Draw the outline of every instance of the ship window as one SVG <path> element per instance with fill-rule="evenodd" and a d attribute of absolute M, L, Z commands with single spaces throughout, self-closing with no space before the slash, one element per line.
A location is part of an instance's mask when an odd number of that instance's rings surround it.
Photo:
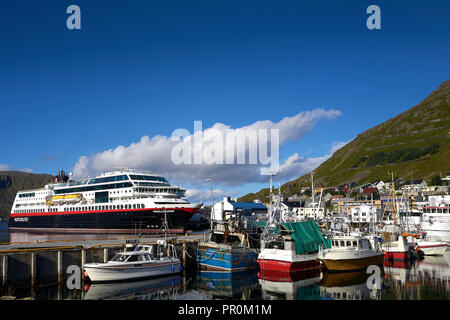
<path fill-rule="evenodd" d="M 349 241 L 347 241 L 346 244 L 347 246 L 351 246 L 351 242 Z"/>
<path fill-rule="evenodd" d="M 136 204 L 133 204 L 133 209 L 136 209 Z"/>
<path fill-rule="evenodd" d="M 353 241 L 353 246 L 357 247 L 355 246 L 357 246 L 357 241 Z"/>
<path fill-rule="evenodd" d="M 145 208 L 144 204 L 141 204 L 141 208 Z"/>
<path fill-rule="evenodd" d="M 345 246 L 345 242 L 341 240 L 340 242 L 340 246 L 344 247 Z"/>

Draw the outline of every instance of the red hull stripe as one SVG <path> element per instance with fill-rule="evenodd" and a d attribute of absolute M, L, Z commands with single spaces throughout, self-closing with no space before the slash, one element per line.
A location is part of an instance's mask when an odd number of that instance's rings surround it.
<path fill-rule="evenodd" d="M 258 263 L 262 270 L 271 270 L 285 272 L 292 272 L 306 270 L 314 269 L 320 267 L 320 263 L 317 258 L 310 261 L 292 262 L 282 261 L 276 260 L 258 259 Z"/>
<path fill-rule="evenodd" d="M 408 251 L 404 252 L 386 252 L 385 250 L 384 254 L 384 258 L 387 259 L 393 259 L 404 260 L 409 258 L 409 253 Z"/>
<path fill-rule="evenodd" d="M 444 244 L 439 244 L 441 245 L 422 245 L 418 246 L 419 250 L 421 248 L 430 248 L 441 247 L 445 247 L 448 245 Z"/>
<path fill-rule="evenodd" d="M 132 213 L 138 211 L 142 212 L 149 211 L 157 211 L 155 210 L 162 211 L 159 213 L 164 213 L 164 208 L 144 208 L 142 209 L 131 209 L 113 210 L 109 210 L 75 211 L 70 211 L 48 212 L 22 213 L 11 213 L 11 217 L 20 217 L 43 216 L 67 215 L 77 214 L 86 214 L 109 213 L 117 212 L 128 213 Z M 189 212 L 194 214 L 199 208 L 165 208 L 167 210 L 176 210 Z"/>

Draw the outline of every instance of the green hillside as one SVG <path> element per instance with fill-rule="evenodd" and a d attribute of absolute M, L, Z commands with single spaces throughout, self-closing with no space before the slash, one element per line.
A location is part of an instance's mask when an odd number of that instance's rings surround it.
<path fill-rule="evenodd" d="M 450 171 L 450 79 L 443 83 L 422 102 L 412 108 L 385 122 L 370 129 L 359 135 L 352 141 L 334 153 L 332 157 L 315 169 L 315 185 L 320 186 L 335 186 L 346 183 L 356 182 L 360 184 L 389 179 L 388 171 L 393 171 L 395 176 L 407 179 L 423 179 L 428 180 L 437 175 L 444 175 Z M 283 194 L 288 196 L 299 192 L 299 186 L 310 186 L 310 175 L 307 174 L 282 186 Z M 242 201 L 250 201 L 254 199 L 267 200 L 268 189 L 264 189 L 256 193 L 248 194 L 241 198 Z"/>
<path fill-rule="evenodd" d="M 50 182 L 54 179 L 52 175 L 44 174 L 36 174 L 14 171 L 0 171 L 0 215 L 2 218 L 9 217 L 10 211 L 16 195 L 19 190 L 33 189 L 43 187 L 46 183 Z"/>

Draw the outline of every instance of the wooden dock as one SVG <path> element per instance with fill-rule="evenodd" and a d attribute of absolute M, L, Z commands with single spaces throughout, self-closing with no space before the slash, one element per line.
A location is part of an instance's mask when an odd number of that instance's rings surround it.
<path fill-rule="evenodd" d="M 23 287 L 30 287 L 53 284 L 62 284 L 73 274 L 67 272 L 68 268 L 75 266 L 79 267 L 82 282 L 84 278 L 83 264 L 91 262 L 105 262 L 112 258 L 116 253 L 125 249 L 127 244 L 138 238 L 134 236 L 123 236 L 114 238 L 63 240 L 44 241 L 31 243 L 6 243 L 0 244 L 0 258 L 1 286 L 13 285 Z M 205 239 L 205 234 L 191 235 L 168 236 L 167 240 L 174 244 L 177 250 L 177 255 L 182 262 L 184 271 L 191 269 L 196 267 L 195 254 L 199 242 Z M 140 237 L 140 243 L 151 244 L 164 239 L 163 235 L 158 237 Z"/>

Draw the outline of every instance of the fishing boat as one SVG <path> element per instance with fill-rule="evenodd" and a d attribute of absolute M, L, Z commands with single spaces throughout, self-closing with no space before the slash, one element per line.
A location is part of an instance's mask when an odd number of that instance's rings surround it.
<path fill-rule="evenodd" d="M 272 200 L 272 175 L 270 175 L 270 202 L 267 222 L 261 222 L 260 226 L 264 228 L 261 237 L 260 253 L 257 260 L 260 267 L 262 276 L 267 276 L 271 273 L 287 272 L 288 273 L 311 270 L 320 268 L 320 262 L 318 258 L 319 247 L 330 248 L 332 243 L 324 238 L 316 222 L 313 220 L 290 222 L 281 208 L 281 187 L 277 188 L 279 193 L 276 205 Z"/>
<path fill-rule="evenodd" d="M 200 269 L 212 271 L 240 271 L 258 268 L 257 258 L 258 254 L 256 249 L 250 246 L 247 230 L 249 224 L 248 217 L 250 217 L 256 212 L 267 210 L 267 208 L 260 203 L 237 202 L 226 196 L 223 201 L 214 204 L 211 211 L 211 231 L 208 241 L 200 242 L 197 251 L 197 259 Z"/>
<path fill-rule="evenodd" d="M 282 223 L 278 228 L 271 232 L 271 237 L 265 237 L 261 242 L 261 250 L 258 256 L 258 261 L 260 268 L 264 273 L 273 272 L 296 272 L 320 268 L 320 262 L 318 258 L 319 247 L 330 248 L 332 243 L 323 237 L 316 222 L 312 220 L 292 223 Z"/>
<path fill-rule="evenodd" d="M 408 243 L 407 238 L 399 234 L 397 240 L 391 240 L 384 242 L 381 246 L 381 248 L 384 253 L 384 258 L 390 260 L 408 260 L 416 256 L 416 250 L 412 244 Z"/>
<path fill-rule="evenodd" d="M 443 256 L 445 253 L 447 249 L 447 243 L 442 241 L 432 241 L 423 240 L 415 242 L 417 249 L 422 251 L 425 255 L 431 256 L 435 255 L 436 256 Z"/>
<path fill-rule="evenodd" d="M 87 276 L 92 282 L 122 281 L 127 280 L 160 276 L 175 274 L 181 272 L 181 262 L 177 257 L 175 248 L 173 244 L 169 244 L 164 240 L 158 240 L 157 244 L 148 245 L 144 244 L 140 245 L 136 245 L 130 250 L 122 252 L 118 252 L 111 260 L 105 263 L 88 263 L 83 266 Z"/>
<path fill-rule="evenodd" d="M 405 227 L 398 223 L 397 218 L 397 212 L 398 210 L 396 202 L 396 196 L 393 171 L 391 172 L 392 176 L 392 185 L 391 189 L 392 203 L 392 209 L 393 223 L 391 232 L 383 232 L 383 242 L 381 245 L 381 249 L 384 253 L 384 258 L 391 261 L 398 260 L 408 260 L 412 258 L 417 257 L 417 253 L 414 249 L 414 245 L 408 243 L 407 238 L 403 232 Z M 385 227 L 384 231 L 388 230 Z M 406 232 L 410 232 L 407 229 Z"/>
<path fill-rule="evenodd" d="M 336 236 L 331 241 L 332 247 L 329 249 L 320 250 L 318 256 L 320 260 L 329 271 L 342 271 L 359 270 L 364 269 L 371 265 L 383 265 L 384 253 L 372 247 L 369 239 L 361 236 L 347 235 L 342 236 Z"/>

